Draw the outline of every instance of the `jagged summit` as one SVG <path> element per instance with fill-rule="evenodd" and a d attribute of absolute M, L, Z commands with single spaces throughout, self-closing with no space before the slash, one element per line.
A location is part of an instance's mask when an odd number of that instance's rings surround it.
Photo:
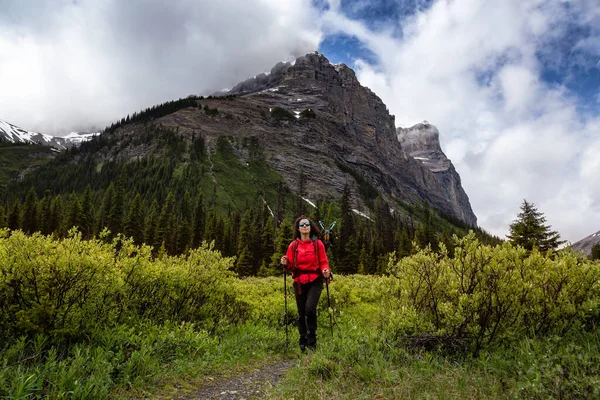
<path fill-rule="evenodd" d="M 441 148 L 439 137 L 439 133 L 438 128 L 425 121 L 408 128 L 397 128 L 396 133 L 399 140 L 404 150 L 414 158 L 422 162 L 433 172 L 440 172 L 448 170 L 451 164 L 450 160 L 446 157 Z"/>
<path fill-rule="evenodd" d="M 9 142 L 14 143 L 34 143 L 38 144 L 49 143 L 51 142 L 53 138 L 52 136 L 26 130 L 10 123 L 0 120 L 0 138 Z"/>
<path fill-rule="evenodd" d="M 396 132 L 397 137 L 403 148 L 403 150 L 430 170 L 441 185 L 446 195 L 451 201 L 461 205 L 457 209 L 464 210 L 470 209 L 467 195 L 462 187 L 460 177 L 453 165 L 442 150 L 440 143 L 438 128 L 426 121 L 424 121 L 408 128 L 397 128 Z M 460 218 L 462 219 L 469 218 L 467 213 Z"/>
<path fill-rule="evenodd" d="M 279 62 L 271 69 L 269 73 L 261 73 L 234 86 L 227 94 L 245 94 L 278 88 L 282 85 L 288 84 L 296 78 L 311 78 L 310 73 L 303 75 L 302 72 L 307 73 L 307 71 L 322 70 L 329 68 L 340 74 L 345 72 L 349 72 L 356 79 L 354 72 L 344 64 L 331 64 L 325 56 L 317 52 L 298 57 L 294 62 Z M 290 69 L 292 69 L 291 73 L 287 74 Z"/>
<path fill-rule="evenodd" d="M 409 128 L 396 130 L 395 120 L 381 99 L 369 89 L 361 85 L 352 69 L 343 64 L 334 65 L 322 54 L 315 52 L 297 58 L 294 63 L 279 63 L 272 68 L 270 74 L 260 74 L 237 85 L 228 93 L 258 100 L 272 107 L 280 107 L 291 110 L 298 116 L 304 109 L 311 109 L 335 121 L 342 137 L 356 139 L 361 146 L 345 146 L 339 154 L 345 162 L 357 165 L 366 170 L 371 168 L 360 164 L 374 156 L 371 166 L 385 164 L 385 168 L 394 170 L 395 179 L 404 182 L 413 180 L 415 173 L 422 182 L 404 188 L 404 197 L 419 187 L 428 187 L 431 182 L 416 170 L 421 166 L 433 174 L 433 179 L 441 186 L 435 190 L 445 198 L 438 203 L 441 208 L 472 225 L 476 225 L 476 218 L 472 211 L 466 194 L 460 184 L 460 178 L 441 149 L 438 129 L 426 121 Z M 339 141 L 333 146 L 340 146 L 345 141 Z M 424 190 L 431 191 L 432 187 Z"/>
<path fill-rule="evenodd" d="M 85 141 L 90 140 L 92 136 L 99 134 L 100 133 L 88 132 L 72 132 L 68 135 L 63 137 L 56 137 L 36 132 L 29 131 L 4 121 L 0 121 L 0 139 L 12 143 L 26 143 L 37 144 L 51 147 L 58 150 L 63 150 L 71 147 L 76 146 Z"/>

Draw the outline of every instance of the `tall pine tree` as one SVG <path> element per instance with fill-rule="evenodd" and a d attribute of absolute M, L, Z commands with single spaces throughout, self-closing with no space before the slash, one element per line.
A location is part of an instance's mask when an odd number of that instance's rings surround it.
<path fill-rule="evenodd" d="M 156 236 L 158 220 L 159 207 L 158 203 L 156 199 L 154 199 L 150 207 L 150 210 L 147 216 L 144 233 L 144 242 L 148 245 L 154 247 L 154 251 L 158 251 L 158 247 L 161 247 L 159 242 L 157 246 L 157 236 Z"/>
<path fill-rule="evenodd" d="M 163 244 L 168 254 L 175 254 L 176 250 L 175 246 L 176 242 L 176 238 L 174 238 L 175 228 L 175 218 L 174 214 L 175 198 L 172 192 L 169 192 L 162 207 L 158 220 L 156 238 L 156 242 L 159 246 Z"/>
<path fill-rule="evenodd" d="M 21 204 L 19 201 L 15 201 L 12 206 L 8 216 L 8 228 L 12 230 L 17 230 L 21 229 L 22 225 L 22 217 Z"/>
<path fill-rule="evenodd" d="M 124 231 L 125 236 L 133 238 L 135 244 L 139 245 L 143 243 L 144 239 L 144 214 L 141 205 L 141 198 L 139 193 L 136 194 L 129 208 L 128 214 L 125 222 Z"/>
<path fill-rule="evenodd" d="M 510 232 L 507 236 L 511 243 L 520 246 L 530 251 L 536 248 L 543 252 L 552 249 L 556 249 L 565 242 L 560 240 L 560 236 L 557 231 L 552 231 L 550 226 L 545 224 L 546 219 L 543 213 L 539 212 L 533 203 L 530 203 L 524 200 L 521 206 L 521 211 L 510 226 Z"/>
<path fill-rule="evenodd" d="M 28 192 L 26 196 L 24 208 L 23 213 L 22 228 L 25 233 L 31 234 L 38 231 L 38 198 L 32 186 Z"/>
<path fill-rule="evenodd" d="M 50 235 L 52 232 L 51 219 L 52 221 L 51 202 L 52 202 L 50 192 L 49 190 L 45 190 L 44 196 L 40 202 L 40 230 L 42 234 L 46 235 Z"/>
<path fill-rule="evenodd" d="M 241 276 L 248 276 L 252 274 L 253 264 L 252 244 L 255 238 L 252 237 L 253 233 L 252 225 L 254 217 L 250 207 L 244 214 L 241 220 L 241 225 L 238 240 L 238 246 L 236 268 L 237 273 Z"/>
<path fill-rule="evenodd" d="M 94 208 L 92 200 L 91 189 L 90 184 L 88 184 L 85 190 L 81 201 L 83 213 L 81 224 L 81 229 L 83 237 L 87 239 L 91 238 L 94 234 L 95 221 L 94 216 Z"/>
<path fill-rule="evenodd" d="M 205 214 L 204 201 L 202 192 L 199 192 L 196 200 L 196 204 L 194 209 L 193 228 L 193 247 L 199 247 L 204 239 L 206 219 Z"/>
<path fill-rule="evenodd" d="M 4 228 L 7 227 L 7 218 L 5 210 L 3 206 L 1 204 L 0 206 L 0 228 Z"/>

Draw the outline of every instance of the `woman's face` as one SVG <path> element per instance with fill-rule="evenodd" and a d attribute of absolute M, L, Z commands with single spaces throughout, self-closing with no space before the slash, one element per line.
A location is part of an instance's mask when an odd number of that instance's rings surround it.
<path fill-rule="evenodd" d="M 310 229 L 311 229 L 310 225 L 310 221 L 307 219 L 301 219 L 299 223 L 299 231 L 302 235 L 302 233 L 306 233 L 306 234 L 310 233 Z"/>

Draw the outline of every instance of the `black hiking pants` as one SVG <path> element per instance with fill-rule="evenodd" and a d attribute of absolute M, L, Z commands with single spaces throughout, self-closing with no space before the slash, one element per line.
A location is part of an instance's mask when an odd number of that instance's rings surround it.
<path fill-rule="evenodd" d="M 307 347 L 315 351 L 317 339 L 316 333 L 317 329 L 317 306 L 323 287 L 323 280 L 320 278 L 306 284 L 301 284 L 294 282 L 294 287 L 295 295 L 298 311 L 298 329 L 300 336 L 299 343 L 302 351 Z"/>

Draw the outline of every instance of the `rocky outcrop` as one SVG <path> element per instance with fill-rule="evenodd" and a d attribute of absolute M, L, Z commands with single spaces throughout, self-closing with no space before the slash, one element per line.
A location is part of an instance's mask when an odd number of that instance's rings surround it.
<path fill-rule="evenodd" d="M 571 245 L 571 246 L 576 252 L 583 251 L 586 256 L 589 257 L 591 256 L 591 251 L 593 246 L 600 243 L 600 231 L 599 231 Z"/>
<path fill-rule="evenodd" d="M 439 132 L 437 128 L 426 121 L 408 128 L 397 128 L 396 133 L 404 151 L 420 162 L 432 172 L 443 188 L 446 197 L 448 198 L 455 209 L 455 215 L 458 215 L 460 219 L 474 226 L 476 225 L 476 219 L 471 209 L 469 200 L 466 193 L 462 187 L 460 177 L 451 162 L 442 151 L 439 139 Z"/>
<path fill-rule="evenodd" d="M 291 190 L 298 192 L 301 178 L 305 181 L 303 197 L 313 201 L 322 199 L 339 200 L 345 185 L 350 185 L 355 196 L 353 207 L 366 211 L 367 198 L 377 192 L 391 202 L 400 201 L 415 205 L 426 203 L 473 226 L 477 220 L 466 200 L 447 189 L 448 183 L 441 180 L 427 167 L 404 151 L 397 137 L 394 118 L 380 98 L 367 88 L 360 85 L 353 70 L 342 64 L 333 66 L 322 54 L 312 53 L 296 59 L 295 63 L 279 63 L 267 74 L 262 74 L 236 85 L 228 94 L 236 96 L 219 97 L 200 100 L 201 106 L 219 110 L 218 114 L 209 115 L 199 108 L 186 108 L 150 122 L 171 128 L 190 140 L 195 135 L 202 134 L 210 148 L 215 149 L 217 138 L 224 135 L 233 143 L 234 152 L 243 162 L 256 155 L 242 143 L 253 142 L 268 165 L 282 176 Z M 122 138 L 122 144 L 105 150 L 102 160 L 123 159 L 124 154 L 136 154 L 137 159 L 152 149 L 147 143 L 138 144 L 136 149 L 131 149 L 133 143 L 143 143 L 138 139 L 149 126 L 126 125 L 111 134 Z"/>

